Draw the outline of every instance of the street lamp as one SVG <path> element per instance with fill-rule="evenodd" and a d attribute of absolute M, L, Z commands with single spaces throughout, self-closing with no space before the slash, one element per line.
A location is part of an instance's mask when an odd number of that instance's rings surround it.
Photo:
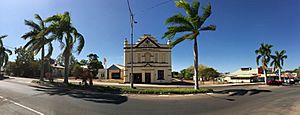
<path fill-rule="evenodd" d="M 134 88 L 133 81 L 133 24 L 137 22 L 134 21 L 134 16 L 131 10 L 130 3 L 129 5 L 129 0 L 127 0 L 127 4 L 129 9 L 130 21 L 130 23 L 131 27 L 130 25 L 131 29 L 131 72 L 129 77 L 130 81 L 130 88 Z"/>

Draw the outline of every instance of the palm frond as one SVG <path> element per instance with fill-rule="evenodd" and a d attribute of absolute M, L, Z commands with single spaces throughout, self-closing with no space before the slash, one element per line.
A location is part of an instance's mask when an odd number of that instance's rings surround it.
<path fill-rule="evenodd" d="M 287 57 L 287 55 L 285 55 L 281 57 L 283 58 L 281 59 L 286 59 Z"/>
<path fill-rule="evenodd" d="M 1 35 L 0 38 L 0 40 L 8 36 L 9 35 Z"/>
<path fill-rule="evenodd" d="M 26 40 L 28 38 L 34 38 L 36 34 L 37 36 L 38 32 L 34 30 L 31 30 L 33 31 L 28 32 L 21 36 L 21 38 L 25 39 Z"/>
<path fill-rule="evenodd" d="M 168 31 L 166 32 L 165 33 L 163 37 L 164 38 L 168 37 L 169 39 L 173 39 L 173 37 L 174 37 L 176 33 L 187 32 L 188 31 L 192 31 L 193 29 L 189 27 L 185 26 L 170 26 L 172 27 L 168 27 Z"/>
<path fill-rule="evenodd" d="M 270 56 L 266 56 L 266 58 L 264 59 L 266 59 L 265 63 L 268 64 L 269 63 L 271 59 Z"/>
<path fill-rule="evenodd" d="M 79 33 L 77 33 L 78 38 L 77 36 L 77 38 L 79 42 L 79 44 L 77 48 L 77 51 L 79 55 L 83 49 L 85 42 L 84 37 Z"/>
<path fill-rule="evenodd" d="M 286 50 L 282 50 L 280 53 L 280 55 L 284 55 L 286 52 Z"/>
<path fill-rule="evenodd" d="M 255 50 L 255 53 L 258 55 L 261 51 L 262 50 L 259 49 Z"/>
<path fill-rule="evenodd" d="M 256 64 L 259 65 L 259 61 L 262 56 L 260 55 L 259 54 L 256 58 Z"/>
<path fill-rule="evenodd" d="M 8 52 L 9 55 L 12 55 L 12 51 L 8 49 L 4 48 L 5 53 L 6 52 Z"/>
<path fill-rule="evenodd" d="M 193 28 L 193 26 L 186 17 L 185 18 L 182 14 L 178 13 L 180 14 L 177 14 L 173 16 L 168 18 L 165 22 L 165 24 L 174 25 L 186 26 L 192 28 Z"/>
<path fill-rule="evenodd" d="M 176 7 L 181 8 L 185 10 L 187 15 L 190 15 L 188 16 L 192 17 L 196 15 L 194 14 L 192 9 L 188 2 L 184 0 L 179 0 L 181 1 L 177 1 L 175 2 L 176 6 Z"/>
<path fill-rule="evenodd" d="M 215 31 L 216 30 L 216 26 L 214 25 L 210 25 L 205 27 L 200 28 L 201 31 Z"/>
<path fill-rule="evenodd" d="M 193 0 L 191 7 L 192 10 L 195 15 L 198 15 L 198 11 L 200 6 L 200 2 L 197 0 Z"/>
<path fill-rule="evenodd" d="M 46 45 L 48 45 L 48 52 L 46 56 L 46 58 L 50 58 L 53 52 L 53 47 L 51 42 L 50 42 Z"/>
<path fill-rule="evenodd" d="M 199 22 L 201 26 L 207 19 L 208 18 L 210 17 L 211 13 L 211 5 L 209 2 L 208 5 L 203 8 L 204 12 L 202 16 L 201 17 L 200 21 Z"/>
<path fill-rule="evenodd" d="M 44 22 L 41 17 L 37 14 L 35 14 L 35 20 L 36 18 L 39 22 L 39 24 L 42 30 L 45 26 L 44 23 Z"/>
<path fill-rule="evenodd" d="M 52 15 L 54 16 L 48 17 L 45 21 L 46 23 L 54 21 L 60 21 L 61 18 L 60 18 L 59 14 L 55 15 Z"/>
<path fill-rule="evenodd" d="M 40 31 L 41 30 L 40 26 L 31 20 L 24 20 L 25 24 L 26 25 L 33 29 L 33 30 L 37 30 Z"/>
<path fill-rule="evenodd" d="M 193 33 L 189 33 L 191 34 L 187 34 L 182 36 L 178 38 L 173 42 L 169 45 L 172 46 L 172 47 L 183 41 L 187 39 L 191 39 L 193 37 Z"/>
<path fill-rule="evenodd" d="M 275 61 L 273 61 L 269 64 L 272 66 L 274 65 Z M 274 68 L 276 68 L 275 66 Z"/>
<path fill-rule="evenodd" d="M 36 39 L 32 39 L 30 40 L 25 44 L 23 48 L 26 49 L 29 47 L 31 47 L 36 41 Z"/>

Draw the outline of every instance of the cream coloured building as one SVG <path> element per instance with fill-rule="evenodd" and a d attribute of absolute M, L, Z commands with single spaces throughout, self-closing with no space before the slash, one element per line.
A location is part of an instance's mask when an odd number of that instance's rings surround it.
<path fill-rule="evenodd" d="M 170 42 L 169 40 L 167 44 L 161 44 L 152 36 L 148 34 L 145 34 L 145 35 L 139 38 L 136 44 L 133 44 L 133 79 L 135 83 L 170 83 L 172 82 L 171 57 L 171 50 L 172 48 L 168 45 Z M 125 40 L 124 45 L 124 64 L 125 68 L 124 73 L 124 82 L 130 82 L 129 75 L 130 77 L 131 69 L 131 45 L 130 43 L 129 45 L 127 40 Z"/>

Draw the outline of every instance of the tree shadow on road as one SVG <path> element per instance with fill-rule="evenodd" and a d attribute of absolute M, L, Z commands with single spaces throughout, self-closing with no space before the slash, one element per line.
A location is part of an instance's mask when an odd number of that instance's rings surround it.
<path fill-rule="evenodd" d="M 218 99 L 229 101 L 235 101 L 235 99 L 228 98 L 220 97 L 212 95 L 206 94 L 208 96 L 213 98 Z"/>
<path fill-rule="evenodd" d="M 121 104 L 127 101 L 128 100 L 127 96 L 122 96 L 116 92 L 112 93 L 95 92 L 91 91 L 76 89 L 71 89 L 59 87 L 54 87 L 36 86 L 32 86 L 30 87 L 34 87 L 36 91 L 40 91 L 45 93 L 38 94 L 34 96 L 46 94 L 51 95 L 58 95 L 60 96 L 67 95 L 71 97 L 82 99 L 86 101 L 89 101 L 99 103 L 119 104 Z"/>
<path fill-rule="evenodd" d="M 228 96 L 243 96 L 249 93 L 249 95 L 254 95 L 264 92 L 273 92 L 270 90 L 265 90 L 251 89 L 225 89 L 227 90 L 215 91 L 214 92 L 214 93 L 225 94 L 231 94 Z"/>

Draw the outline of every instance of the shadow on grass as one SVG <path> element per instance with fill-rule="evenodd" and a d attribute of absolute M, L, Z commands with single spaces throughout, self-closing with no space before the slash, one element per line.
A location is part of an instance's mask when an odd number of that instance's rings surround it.
<path fill-rule="evenodd" d="M 214 92 L 214 93 L 225 94 L 231 94 L 228 96 L 243 96 L 249 93 L 249 95 L 254 95 L 264 92 L 273 92 L 270 90 L 265 90 L 251 89 L 247 90 L 249 89 L 225 89 L 227 90 L 215 91 Z"/>
<path fill-rule="evenodd" d="M 49 86 L 32 86 L 30 87 L 34 87 L 36 91 L 40 91 L 45 93 L 42 94 L 57 95 L 62 96 L 66 95 L 71 97 L 78 98 L 83 100 L 88 101 L 99 103 L 117 104 L 121 104 L 127 101 L 129 99 L 125 96 L 121 96 L 119 92 L 118 94 L 118 91 L 114 89 L 114 91 L 112 92 L 97 92 L 84 89 L 73 89 L 65 87 Z"/>

